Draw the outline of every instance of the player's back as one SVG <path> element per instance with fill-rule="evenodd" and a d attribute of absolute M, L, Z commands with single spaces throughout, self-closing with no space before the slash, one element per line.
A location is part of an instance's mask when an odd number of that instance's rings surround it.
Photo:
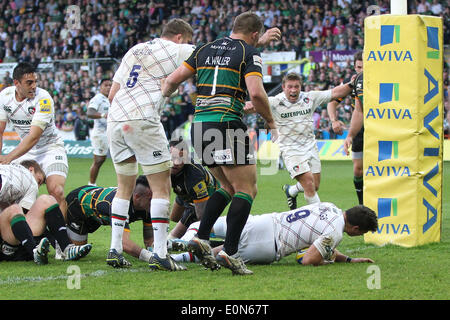
<path fill-rule="evenodd" d="M 262 61 L 256 49 L 249 45 L 243 40 L 226 37 L 214 41 L 196 49 L 193 55 L 187 60 L 185 65 L 189 68 L 195 70 L 197 74 L 197 95 L 195 116 L 194 121 L 207 121 L 218 122 L 236 120 L 241 119 L 243 114 L 243 106 L 245 105 L 246 91 L 245 76 L 254 74 L 262 77 L 261 71 Z"/>
<path fill-rule="evenodd" d="M 290 211 L 272 214 L 275 224 L 278 247 L 278 254 L 282 257 L 301 249 L 309 246 L 322 235 L 333 234 L 334 241 L 338 242 L 342 239 L 342 234 L 345 223 L 342 211 L 333 204 L 325 202 L 320 202 L 309 205 Z"/>
<path fill-rule="evenodd" d="M 120 88 L 114 97 L 108 115 L 108 121 L 121 121 L 151 119 L 159 119 L 160 113 L 163 106 L 163 98 L 161 92 L 161 80 L 165 78 L 170 74 L 191 54 L 194 49 L 193 45 L 183 44 L 178 44 L 168 40 L 158 38 L 148 42 L 137 44 L 128 51 L 123 58 L 121 64 L 114 77 L 113 81 L 120 84 Z"/>
<path fill-rule="evenodd" d="M 37 197 L 39 188 L 37 183 L 30 171 L 21 165 L 15 164 L 10 164 L 6 165 L 0 165 L 0 175 L 1 181 L 0 198 L 0 202 L 9 204 L 27 202 L 23 207 L 28 208 L 33 204 Z"/>

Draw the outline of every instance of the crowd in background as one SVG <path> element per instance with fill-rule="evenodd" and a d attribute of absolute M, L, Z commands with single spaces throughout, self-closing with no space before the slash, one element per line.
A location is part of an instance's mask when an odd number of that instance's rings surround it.
<path fill-rule="evenodd" d="M 187 0 L 183 1 L 91 0 L 76 1 L 58 0 L 39 1 L 33 0 L 0 0 L 0 62 L 28 62 L 36 64 L 62 59 L 110 58 L 120 60 L 126 51 L 135 44 L 158 37 L 162 27 L 170 18 L 183 18 L 194 27 L 193 44 L 198 45 L 229 35 L 234 17 L 243 12 L 251 10 L 261 17 L 266 28 L 277 27 L 282 31 L 282 39 L 260 50 L 269 51 L 295 51 L 297 60 L 307 57 L 309 51 L 332 50 L 361 50 L 363 46 L 363 22 L 369 6 L 375 4 L 379 6 L 381 15 L 389 11 L 389 0 L 371 1 L 341 0 L 277 0 L 273 1 L 241 0 Z M 60 130 L 69 131 L 74 130 L 76 119 L 85 116 L 87 104 L 96 93 L 99 80 L 113 77 L 114 70 L 99 64 L 93 77 L 85 70 L 74 71 L 70 65 L 60 64 L 58 70 L 39 73 L 39 86 L 49 91 L 55 100 L 56 122 Z M 313 63 L 305 74 L 303 90 L 326 90 L 343 82 L 353 74 L 352 61 L 345 67 L 330 63 Z M 172 99 L 161 117 L 169 138 L 175 128 L 186 121 L 194 111 L 196 84 L 191 81 L 181 86 L 178 95 Z M 450 43 L 450 8 L 447 0 L 409 0 L 407 12 L 444 17 L 444 43 Z M 334 138 L 325 106 L 320 106 L 314 115 L 318 138 L 325 137 L 324 131 Z M 349 98 L 343 101 L 339 109 L 339 119 L 349 125 L 353 101 Z M 80 21 L 67 19 L 69 5 L 76 5 L 80 10 Z M 253 116 L 246 119 L 248 125 L 258 130 L 262 125 L 260 118 Z M 12 84 L 11 76 L 7 75 L 0 85 L 0 89 Z M 444 87 L 448 88 L 448 70 L 446 65 L 444 76 Z M 447 93 L 445 100 L 446 113 L 449 106 Z"/>

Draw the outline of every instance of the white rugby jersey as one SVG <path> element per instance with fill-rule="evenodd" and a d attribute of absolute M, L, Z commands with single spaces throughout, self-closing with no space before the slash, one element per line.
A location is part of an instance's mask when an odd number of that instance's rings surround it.
<path fill-rule="evenodd" d="M 52 98 L 48 92 L 41 88 L 37 88 L 34 99 L 28 99 L 18 102 L 15 97 L 15 86 L 10 86 L 0 92 L 0 121 L 10 121 L 14 129 L 22 140 L 29 133 L 31 125 L 39 126 L 44 131 L 37 143 L 29 152 L 40 153 L 44 152 L 50 148 L 55 144 L 64 145 L 62 138 L 59 135 L 57 127 L 55 126 L 54 103 Z"/>
<path fill-rule="evenodd" d="M 112 80 L 120 84 L 120 88 L 114 97 L 108 115 L 108 122 L 113 121 L 121 121 L 151 119 L 160 119 L 160 114 L 164 105 L 161 90 L 161 80 L 165 78 L 181 65 L 181 63 L 189 57 L 195 48 L 193 45 L 185 44 L 179 44 L 166 40 L 157 38 L 151 41 L 138 44 L 131 48 L 124 56 L 120 65 Z"/>
<path fill-rule="evenodd" d="M 108 113 L 109 107 L 110 109 L 110 104 L 109 100 L 106 96 L 101 93 L 97 93 L 90 101 L 88 105 L 88 109 L 91 108 L 96 110 L 97 112 L 102 113 Z M 94 119 L 93 135 L 100 134 L 105 134 L 106 132 L 107 124 L 107 120 L 103 118 L 98 118 L 100 119 Z"/>
<path fill-rule="evenodd" d="M 319 251 L 325 260 L 330 260 L 332 251 L 342 240 L 345 223 L 344 217 L 341 209 L 337 208 L 333 203 L 322 202 L 309 205 L 290 211 L 272 214 L 275 228 L 275 234 L 277 246 L 277 261 L 281 258 L 313 244 Z"/>
<path fill-rule="evenodd" d="M 322 104 L 327 103 L 331 100 L 331 90 L 319 91 L 301 92 L 296 103 L 290 103 L 283 92 L 273 97 L 269 97 L 269 101 L 271 108 L 274 120 L 277 126 L 279 133 L 279 137 L 277 141 L 280 147 L 281 152 L 288 152 L 303 156 L 310 150 L 316 147 L 316 142 L 314 130 L 313 114 L 316 108 Z"/>
<path fill-rule="evenodd" d="M 0 191 L 0 202 L 11 205 L 12 204 L 18 204 L 25 209 L 29 209 L 35 201 L 38 195 L 39 187 L 32 173 L 26 168 L 17 164 L 9 164 L 7 165 L 0 165 L 0 172 L 2 184 Z"/>

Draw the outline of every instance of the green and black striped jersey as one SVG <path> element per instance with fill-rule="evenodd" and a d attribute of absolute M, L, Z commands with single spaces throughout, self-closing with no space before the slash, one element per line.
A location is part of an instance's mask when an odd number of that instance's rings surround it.
<path fill-rule="evenodd" d="M 245 77 L 253 75 L 262 77 L 262 60 L 258 51 L 243 40 L 225 37 L 196 48 L 192 54 L 183 64 L 197 74 L 197 98 L 195 111 L 194 122 L 223 122 L 242 119 L 243 114 L 243 109 L 247 94 L 247 90 L 245 82 Z"/>
<path fill-rule="evenodd" d="M 362 72 L 358 74 L 354 82 L 355 84 L 355 86 L 353 90 L 353 94 L 355 97 L 355 98 L 359 99 L 362 105 L 363 105 L 363 72 Z"/>

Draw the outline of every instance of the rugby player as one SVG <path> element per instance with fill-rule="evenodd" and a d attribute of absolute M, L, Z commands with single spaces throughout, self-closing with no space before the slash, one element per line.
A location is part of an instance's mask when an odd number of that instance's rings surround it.
<path fill-rule="evenodd" d="M 59 206 L 54 197 L 50 195 L 42 195 L 37 198 L 39 186 L 45 182 L 45 174 L 36 161 L 32 160 L 24 160 L 20 164 L 0 165 L 0 209 L 5 209 L 0 213 L 1 235 L 3 241 L 2 248 L 3 260 L 28 260 L 33 258 L 37 264 L 48 264 L 49 239 L 44 236 L 37 246 L 33 237 L 43 236 L 47 232 L 56 239 L 62 251 L 62 260 L 76 260 L 88 254 L 92 247 L 89 243 L 81 246 L 72 244 L 67 235 L 65 221 Z"/>
<path fill-rule="evenodd" d="M 13 77 L 14 85 L 0 91 L 0 134 L 3 135 L 8 121 L 12 123 L 14 129 L 21 138 L 20 143 L 8 155 L 0 155 L 0 164 L 19 163 L 24 160 L 36 160 L 44 171 L 48 193 L 56 199 L 64 213 L 65 209 L 64 188 L 68 170 L 68 163 L 63 141 L 55 125 L 54 102 L 47 90 L 37 87 L 37 78 L 35 69 L 30 63 L 20 63 L 13 69 Z M 0 151 L 3 143 L 0 138 Z"/>
<path fill-rule="evenodd" d="M 66 216 L 68 221 L 67 226 L 67 232 L 71 241 L 75 244 L 80 245 L 87 244 L 88 233 L 94 233 L 101 225 L 111 225 L 112 203 L 117 191 L 117 187 L 111 187 L 105 188 L 86 185 L 75 189 L 68 193 L 67 197 L 68 209 Z M 142 220 L 143 222 L 143 233 L 144 243 L 147 248 L 153 245 L 153 233 L 149 209 L 152 196 L 152 191 L 145 176 L 141 175 L 136 180 L 134 189 L 130 198 L 130 204 L 128 214 L 128 219 L 124 227 L 125 232 L 123 238 L 123 250 L 130 255 L 148 263 L 151 256 L 151 252 L 141 247 L 130 239 L 130 232 L 129 223 Z M 128 262 L 122 267 L 128 267 L 132 265 Z"/>
<path fill-rule="evenodd" d="M 91 136 L 91 141 L 93 149 L 93 162 L 90 168 L 89 185 L 96 185 L 96 182 L 99 171 L 106 159 L 109 148 L 106 132 L 107 122 L 107 116 L 110 105 L 108 98 L 112 83 L 110 79 L 105 78 L 100 81 L 99 91 L 90 101 L 87 108 L 87 117 L 94 120 L 94 125 Z"/>
<path fill-rule="evenodd" d="M 219 187 L 218 182 L 209 170 L 189 157 L 189 150 L 186 142 L 180 138 L 169 142 L 173 165 L 171 169 L 171 177 L 172 189 L 176 195 L 175 200 L 170 217 L 172 221 L 178 222 L 169 235 L 169 240 L 173 238 L 181 238 L 184 234 L 191 223 L 202 219 L 206 204 L 210 197 Z"/>
<path fill-rule="evenodd" d="M 303 249 L 308 248 L 301 261 L 302 265 L 321 265 L 333 262 L 350 262 L 354 263 L 365 262 L 373 263 L 371 258 L 351 258 L 339 252 L 336 248 L 343 239 L 343 233 L 352 236 L 360 236 L 369 231 L 377 231 L 377 214 L 367 206 L 359 205 L 344 211 L 338 208 L 332 203 L 322 202 L 310 204 L 294 210 L 278 213 L 270 213 L 259 215 L 250 215 L 244 228 L 239 243 L 239 251 L 242 258 L 246 263 L 257 264 L 269 264 L 291 254 Z M 214 225 L 213 231 L 216 237 L 226 238 L 227 230 L 227 222 L 225 217 L 220 217 Z M 188 241 L 195 235 L 195 229 L 199 223 L 194 222 L 181 240 Z M 174 259 L 183 261 L 183 254 L 173 255 Z M 217 247 L 212 250 L 216 253 L 222 248 Z"/>
<path fill-rule="evenodd" d="M 316 108 L 332 99 L 344 97 L 350 93 L 352 89 L 351 82 L 341 85 L 329 90 L 301 92 L 302 81 L 301 77 L 296 73 L 289 73 L 283 77 L 282 84 L 283 91 L 279 94 L 273 97 L 269 97 L 269 102 L 276 124 L 279 129 L 279 138 L 276 142 L 280 147 L 282 157 L 285 165 L 292 179 L 298 180 L 294 186 L 284 185 L 283 189 L 287 197 L 289 209 L 292 210 L 297 207 L 296 199 L 298 192 L 304 192 L 304 197 L 307 204 L 321 202 L 317 192 L 319 188 L 321 176 L 321 164 L 315 137 L 314 129 L 313 114 Z M 246 112 L 252 112 L 254 109 L 250 101 L 245 106 Z"/>
<path fill-rule="evenodd" d="M 355 134 L 352 138 L 352 142 L 345 148 L 345 151 L 348 155 L 348 147 L 351 145 L 353 168 L 353 173 L 354 177 L 353 180 L 359 204 L 363 204 L 363 152 L 364 128 L 362 127 L 360 131 Z M 337 120 L 337 115 L 336 111 L 337 107 L 342 100 L 341 98 L 330 102 L 327 106 L 328 113 L 332 124 L 332 128 L 335 133 L 340 135 L 343 133 L 344 125 L 341 121 Z M 363 71 L 363 64 L 362 51 L 358 51 L 354 57 L 354 69 L 358 75 Z M 362 97 L 362 76 L 351 94 L 354 100 L 358 99 L 358 95 Z M 358 117 L 359 110 L 353 113 L 352 117 Z M 354 110 L 356 110 L 356 100 L 354 103 Z"/>
<path fill-rule="evenodd" d="M 127 264 L 122 255 L 122 239 L 124 226 L 128 216 L 130 198 L 135 184 L 139 163 L 152 188 L 153 196 L 151 203 L 152 224 L 154 231 L 154 251 L 149 263 L 150 268 L 170 271 L 185 270 L 185 268 L 176 264 L 167 253 L 167 241 L 169 221 L 170 193 L 170 174 L 171 160 L 166 135 L 160 117 L 165 99 L 161 94 L 161 82 L 171 73 L 193 52 L 194 46 L 186 44 L 192 40 L 193 28 L 182 19 L 171 19 L 163 28 L 160 38 L 138 44 L 130 49 L 125 55 L 114 77 L 109 97 L 111 104 L 108 115 L 107 133 L 111 156 L 117 176 L 118 188 L 112 204 L 112 234 L 110 250 L 107 257 L 107 264 L 118 268 Z"/>
<path fill-rule="evenodd" d="M 267 127 L 273 131 L 273 138 L 276 139 L 276 126 L 271 114 L 267 96 L 262 81 L 262 60 L 259 53 L 255 47 L 281 38 L 281 32 L 276 28 L 269 29 L 263 36 L 263 23 L 257 15 L 251 12 L 245 12 L 235 18 L 231 35 L 197 47 L 188 60 L 167 78 L 163 87 L 163 95 L 168 98 L 182 82 L 196 74 L 198 92 L 194 117 L 191 129 L 191 140 L 197 155 L 219 181 L 221 186 L 208 200 L 200 225 L 197 237 L 193 238 L 189 248 L 201 259 L 204 266 L 213 270 L 219 267 L 218 262 L 236 273 L 243 275 L 253 274 L 240 259 L 237 249 L 239 238 L 251 209 L 252 204 L 257 192 L 255 154 L 249 141 L 246 125 L 242 122 L 243 110 L 247 92 L 257 111 L 266 121 Z M 229 227 L 223 250 L 217 255 L 217 261 L 211 253 L 211 248 L 208 242 L 212 226 L 229 203 L 228 219 Z"/>

